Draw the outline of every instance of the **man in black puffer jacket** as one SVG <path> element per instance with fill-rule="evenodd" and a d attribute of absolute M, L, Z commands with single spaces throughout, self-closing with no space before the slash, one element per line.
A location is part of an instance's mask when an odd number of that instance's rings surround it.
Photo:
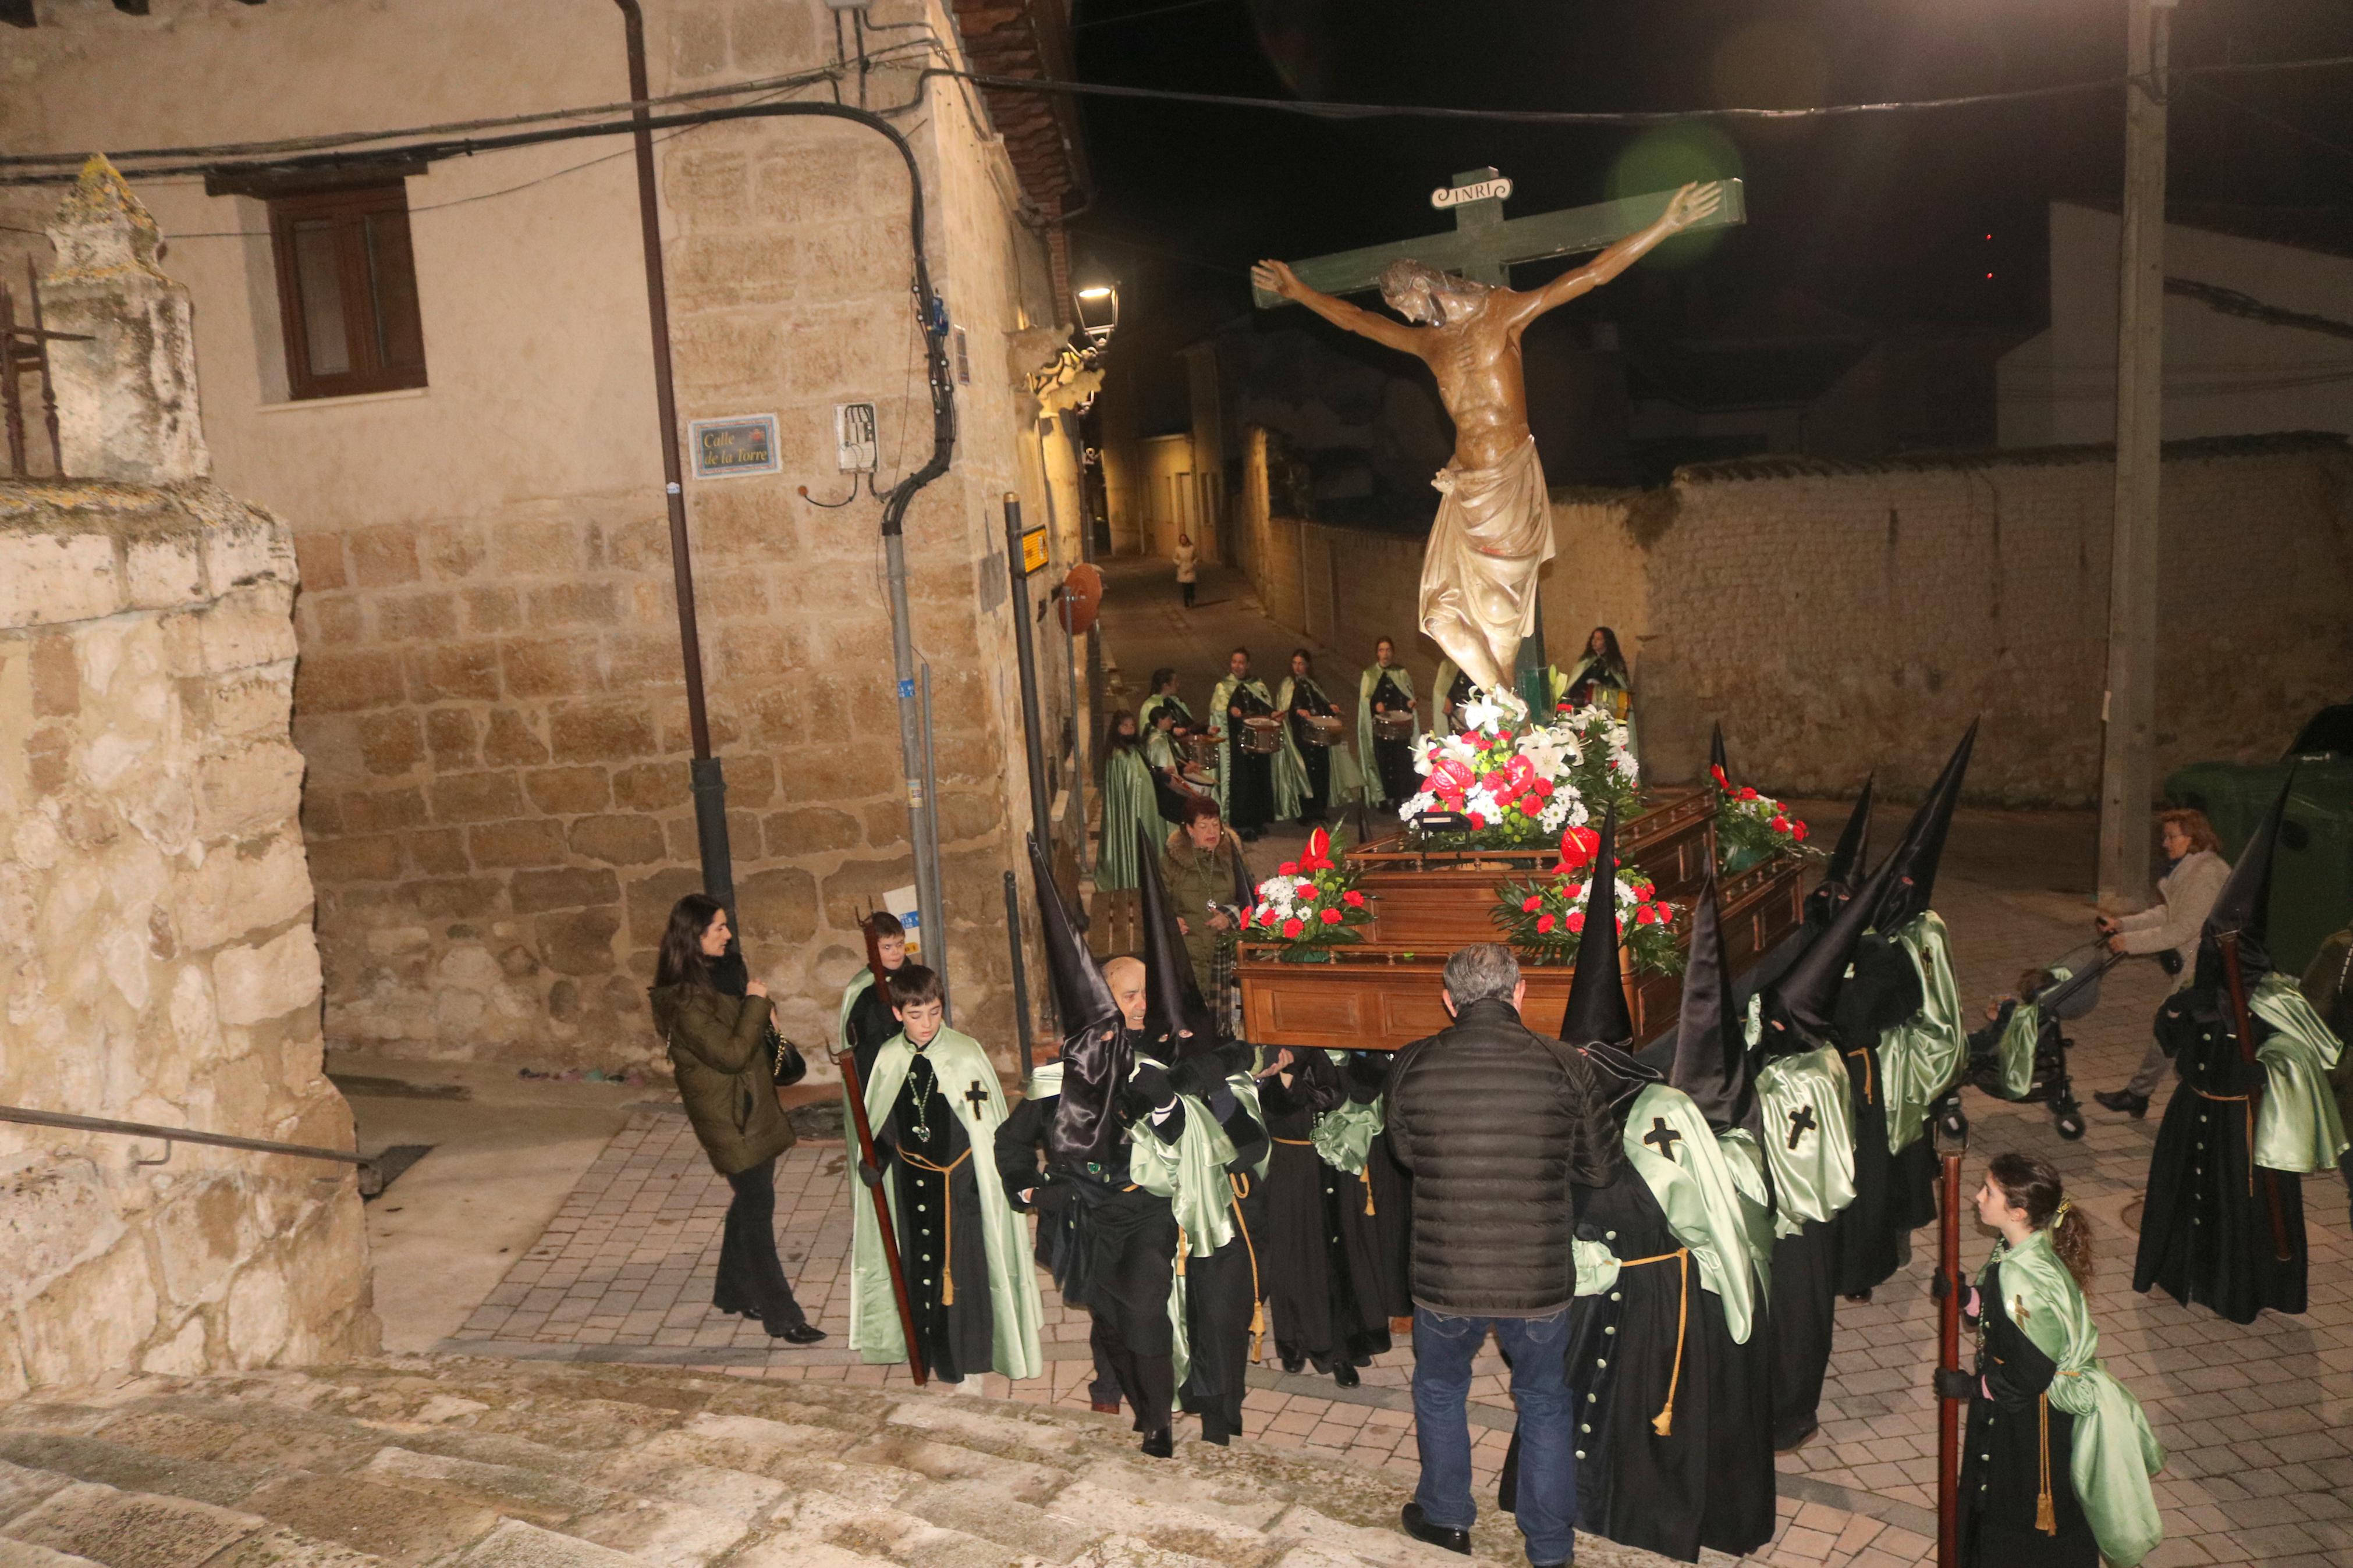
<path fill-rule="evenodd" d="M 1474 1513 L 1466 1410 L 1472 1362 L 1492 1331 L 1511 1364 L 1524 1447 L 1540 1426 L 1545 1451 L 1568 1456 L 1573 1422 L 1565 1379 L 1566 1323 L 1575 1289 L 1573 1186 L 1603 1187 L 1619 1173 L 1620 1144 L 1590 1069 L 1577 1050 L 1525 1028 L 1518 1015 L 1525 986 L 1509 948 L 1482 943 L 1455 952 L 1444 969 L 1445 1001 L 1454 1026 L 1398 1051 L 1389 1076 L 1385 1122 L 1397 1160 L 1411 1173 L 1416 1423 L 1422 1477 L 1405 1524 L 1415 1537 L 1465 1553 Z M 1574 1522 L 1567 1474 L 1524 1467 L 1515 1507 L 1531 1563 L 1549 1565 L 1569 1560 Z"/>

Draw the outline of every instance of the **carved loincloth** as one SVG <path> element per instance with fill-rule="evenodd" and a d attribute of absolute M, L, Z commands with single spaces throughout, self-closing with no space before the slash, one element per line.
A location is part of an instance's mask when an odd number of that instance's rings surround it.
<path fill-rule="evenodd" d="M 1519 645 L 1535 628 L 1540 566 L 1556 553 L 1547 490 L 1532 435 L 1514 453 L 1491 468 L 1469 470 L 1449 467 L 1431 481 L 1443 495 L 1426 549 L 1419 599 L 1420 626 L 1478 686 L 1493 689 L 1509 686 Z"/>

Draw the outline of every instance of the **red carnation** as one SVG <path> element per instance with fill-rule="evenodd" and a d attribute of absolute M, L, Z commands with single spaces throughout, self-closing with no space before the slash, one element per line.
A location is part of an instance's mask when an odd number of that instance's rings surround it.
<path fill-rule="evenodd" d="M 1554 789 L 1554 785 L 1547 780 L 1538 778 L 1534 781 L 1530 786 L 1540 799 L 1548 799 Z"/>
<path fill-rule="evenodd" d="M 1535 912 L 1540 907 L 1542 903 L 1542 896 L 1537 894 L 1531 894 L 1524 900 L 1521 907 L 1524 912 Z"/>
<path fill-rule="evenodd" d="M 1294 917 L 1284 921 L 1281 929 L 1282 935 L 1288 939 L 1295 939 L 1303 934 L 1304 928 L 1303 922 Z"/>
<path fill-rule="evenodd" d="M 1624 929 L 1624 921 L 1622 916 L 1614 917 L 1614 929 L 1617 935 L 1622 937 Z"/>
<path fill-rule="evenodd" d="M 1572 933 L 1581 933 L 1586 922 L 1585 913 L 1581 910 L 1573 910 L 1565 917 L 1565 925 Z"/>
<path fill-rule="evenodd" d="M 1473 830 L 1482 830 L 1486 825 L 1486 819 L 1484 814 L 1475 811 L 1469 814 L 1469 821 Z"/>
<path fill-rule="evenodd" d="M 1553 915 L 1546 913 L 1540 916 L 1535 924 L 1538 933 L 1548 933 L 1553 931 L 1556 922 Z"/>
<path fill-rule="evenodd" d="M 1349 889 L 1343 894 L 1344 902 L 1353 908 L 1364 908 L 1366 902 L 1365 895 L 1360 890 Z"/>
<path fill-rule="evenodd" d="M 1297 898 L 1311 901 L 1318 896 L 1319 889 L 1314 882 L 1307 880 L 1301 880 L 1294 885 L 1294 893 Z"/>
<path fill-rule="evenodd" d="M 1502 730 L 1497 732 L 1495 740 L 1498 744 L 1510 744 L 1514 739 L 1514 733 L 1508 730 Z"/>
<path fill-rule="evenodd" d="M 1296 862 L 1284 862 L 1279 868 L 1279 875 L 1289 877 L 1297 876 L 1300 868 Z"/>
<path fill-rule="evenodd" d="M 1751 786 L 1743 786 L 1737 793 L 1736 798 L 1742 801 L 1753 801 L 1760 798 L 1757 791 Z"/>
<path fill-rule="evenodd" d="M 1344 916 L 1339 909 L 1327 907 L 1321 911 L 1320 916 L 1322 922 L 1328 925 L 1339 923 Z"/>
<path fill-rule="evenodd" d="M 1638 926 L 1657 923 L 1660 918 L 1658 910 L 1654 905 L 1644 903 L 1638 906 L 1636 910 L 1636 920 Z"/>

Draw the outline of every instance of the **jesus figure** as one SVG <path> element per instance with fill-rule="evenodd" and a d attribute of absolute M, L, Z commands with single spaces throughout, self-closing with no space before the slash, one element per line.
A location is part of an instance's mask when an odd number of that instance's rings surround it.
<path fill-rule="evenodd" d="M 1451 462 L 1432 481 L 1443 496 L 1426 551 L 1419 596 L 1420 627 L 1479 688 L 1507 689 L 1520 644 L 1535 628 L 1540 566 L 1555 553 L 1546 484 L 1529 425 L 1521 357 L 1521 335 L 1536 317 L 1617 277 L 1662 240 L 1715 213 L 1724 196 L 1720 183 L 1683 185 L 1656 222 L 1610 246 L 1591 261 L 1530 292 L 1478 283 L 1407 258 L 1393 262 L 1379 277 L 1383 300 L 1410 325 L 1395 321 L 1307 287 L 1283 261 L 1263 260 L 1252 271 L 1256 286 L 1305 306 L 1336 325 L 1420 359 L 1431 371 L 1458 436 Z"/>

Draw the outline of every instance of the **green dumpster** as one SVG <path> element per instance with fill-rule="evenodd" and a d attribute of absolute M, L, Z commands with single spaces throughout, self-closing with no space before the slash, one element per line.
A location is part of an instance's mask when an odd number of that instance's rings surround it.
<path fill-rule="evenodd" d="M 2235 861 L 2294 764 L 2295 774 L 2274 868 L 2268 931 L 2274 964 L 2288 974 L 2299 973 L 2328 934 L 2353 923 L 2353 757 L 2321 755 L 2256 765 L 2208 763 L 2188 765 L 2168 776 L 2164 790 L 2168 802 L 2204 811 L 2221 838 L 2226 857 Z"/>

